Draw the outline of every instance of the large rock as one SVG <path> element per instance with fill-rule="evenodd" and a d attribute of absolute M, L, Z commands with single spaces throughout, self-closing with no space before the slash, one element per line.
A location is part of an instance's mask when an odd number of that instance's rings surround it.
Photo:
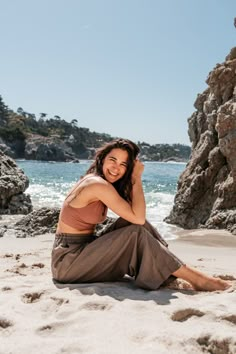
<path fill-rule="evenodd" d="M 0 151 L 0 214 L 28 214 L 32 209 L 32 205 L 31 200 L 29 195 L 24 194 L 25 190 L 29 187 L 29 182 L 28 178 L 20 168 L 16 164 L 14 160 Z"/>
<path fill-rule="evenodd" d="M 59 208 L 50 208 L 45 207 L 32 211 L 29 215 L 25 216 L 15 223 L 14 228 L 16 231 L 17 237 L 33 237 L 41 234 L 50 233 L 55 233 L 57 226 L 60 210 Z"/>
<path fill-rule="evenodd" d="M 69 147 L 60 139 L 56 137 L 44 137 L 35 135 L 27 138 L 25 148 L 25 158 L 31 160 L 52 161 L 56 161 L 67 162 L 74 161 L 78 162 L 78 160 L 70 147 Z"/>
<path fill-rule="evenodd" d="M 177 224 L 185 228 L 197 228 L 202 227 L 227 229 L 236 235 L 236 48 L 233 48 L 227 57 L 225 62 L 217 65 L 209 74 L 207 81 L 208 87 L 203 93 L 198 95 L 194 105 L 196 110 L 188 120 L 189 126 L 189 136 L 192 143 L 192 151 L 190 159 L 184 171 L 181 175 L 178 182 L 178 187 L 173 209 L 170 214 L 165 220 L 170 223 Z"/>

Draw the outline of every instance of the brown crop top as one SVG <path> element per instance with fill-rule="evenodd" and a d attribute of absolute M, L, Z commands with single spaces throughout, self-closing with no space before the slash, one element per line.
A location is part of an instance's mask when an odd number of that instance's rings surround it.
<path fill-rule="evenodd" d="M 107 209 L 106 205 L 99 200 L 91 203 L 84 207 L 80 207 L 78 208 L 70 206 L 67 200 L 65 200 L 62 207 L 60 214 L 60 218 L 62 222 L 71 227 L 77 229 L 81 231 L 88 230 L 93 230 L 97 223 L 102 223 L 106 218 L 107 213 Z M 78 185 L 82 180 L 77 184 L 76 189 Z"/>

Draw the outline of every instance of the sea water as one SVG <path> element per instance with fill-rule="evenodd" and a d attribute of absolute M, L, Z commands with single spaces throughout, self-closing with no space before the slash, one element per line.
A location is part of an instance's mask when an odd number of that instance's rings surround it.
<path fill-rule="evenodd" d="M 29 177 L 30 183 L 29 187 L 26 191 L 31 197 L 34 208 L 47 207 L 61 207 L 64 199 L 67 193 L 78 179 L 84 174 L 92 162 L 87 160 L 82 160 L 78 163 L 50 162 L 45 162 L 22 160 L 17 160 L 18 166 L 24 170 L 25 174 Z M 167 224 L 162 220 L 169 214 L 174 202 L 174 198 L 177 188 L 177 182 L 180 175 L 185 168 L 186 163 L 144 162 L 145 167 L 142 179 L 143 183 L 147 209 L 147 218 L 159 231 L 166 239 L 174 238 L 174 230 L 177 228 L 172 225 Z M 108 216 L 116 216 L 109 210 Z"/>

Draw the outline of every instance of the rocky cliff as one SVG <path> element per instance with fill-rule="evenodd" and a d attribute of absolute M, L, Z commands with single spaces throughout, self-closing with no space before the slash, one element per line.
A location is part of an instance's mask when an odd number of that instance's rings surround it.
<path fill-rule="evenodd" d="M 77 162 L 79 161 L 76 157 L 71 148 L 66 145 L 62 140 L 56 137 L 45 137 L 36 135 L 32 135 L 26 139 L 25 147 L 24 158 L 31 160 L 50 161 L 62 161 L 71 162 L 69 161 Z"/>
<path fill-rule="evenodd" d="M 32 211 L 32 205 L 30 197 L 23 192 L 28 188 L 29 182 L 28 178 L 20 168 L 18 167 L 13 159 L 5 155 L 4 153 L 0 151 L 0 214 L 27 214 Z"/>
<path fill-rule="evenodd" d="M 69 162 L 79 162 L 79 159 L 93 159 L 97 149 L 115 138 L 108 134 L 93 132 L 86 128 L 78 126 L 78 122 L 75 118 L 70 122 L 66 121 L 58 116 L 46 118 L 47 113 L 41 113 L 38 119 L 35 114 L 24 111 L 20 106 L 16 112 L 6 106 L 0 94 L 0 150 L 9 156 L 15 159 L 23 158 L 31 160 Z M 140 155 L 143 160 L 150 161 L 187 161 L 190 155 L 191 147 L 181 144 L 159 144 L 151 145 L 145 142 L 138 142 L 140 149 Z"/>
<path fill-rule="evenodd" d="M 236 235 L 236 48 L 235 46 L 222 64 L 217 64 L 215 68 L 210 72 L 206 81 L 208 87 L 203 93 L 198 95 L 194 105 L 196 110 L 188 120 L 189 128 L 189 136 L 192 143 L 192 150 L 190 159 L 178 182 L 178 186 L 173 209 L 165 221 L 170 223 L 177 224 L 185 228 L 198 228 L 203 227 L 210 228 L 227 229 Z"/>

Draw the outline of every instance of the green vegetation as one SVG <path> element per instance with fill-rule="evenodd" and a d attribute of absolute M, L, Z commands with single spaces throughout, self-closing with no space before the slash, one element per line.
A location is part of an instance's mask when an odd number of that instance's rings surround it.
<path fill-rule="evenodd" d="M 8 108 L 3 101 L 2 97 L 0 95 L 0 138 L 13 149 L 17 157 L 23 157 L 24 153 L 24 147 L 27 139 L 34 137 L 42 137 L 49 138 L 66 143 L 67 146 L 71 148 L 74 154 L 80 158 L 86 155 L 86 151 L 89 149 L 96 149 L 106 142 L 111 141 L 113 137 L 104 133 L 91 132 L 88 128 L 80 127 L 77 119 L 73 119 L 69 123 L 57 115 L 48 118 L 46 113 L 41 113 L 38 118 L 32 113 L 26 112 L 23 108 L 19 107 L 16 112 Z M 159 144 L 153 145 L 143 142 L 138 142 L 139 147 L 140 146 L 142 158 L 147 160 L 160 161 L 171 159 L 182 160 L 188 160 L 190 153 L 190 147 L 185 145 L 177 144 L 170 145 L 168 144 Z M 20 147 L 20 151 L 18 151 L 19 145 Z"/>
<path fill-rule="evenodd" d="M 165 144 L 159 144 L 151 145 L 144 142 L 138 142 L 138 144 L 141 150 L 143 156 L 146 160 L 157 161 L 166 161 L 170 160 L 183 161 L 187 161 L 189 158 L 191 150 L 189 146 L 180 144 L 171 144 L 173 145 Z"/>
<path fill-rule="evenodd" d="M 0 125 L 3 126 L 7 124 L 9 111 L 8 107 L 5 105 L 2 99 L 1 94 L 0 97 Z"/>

